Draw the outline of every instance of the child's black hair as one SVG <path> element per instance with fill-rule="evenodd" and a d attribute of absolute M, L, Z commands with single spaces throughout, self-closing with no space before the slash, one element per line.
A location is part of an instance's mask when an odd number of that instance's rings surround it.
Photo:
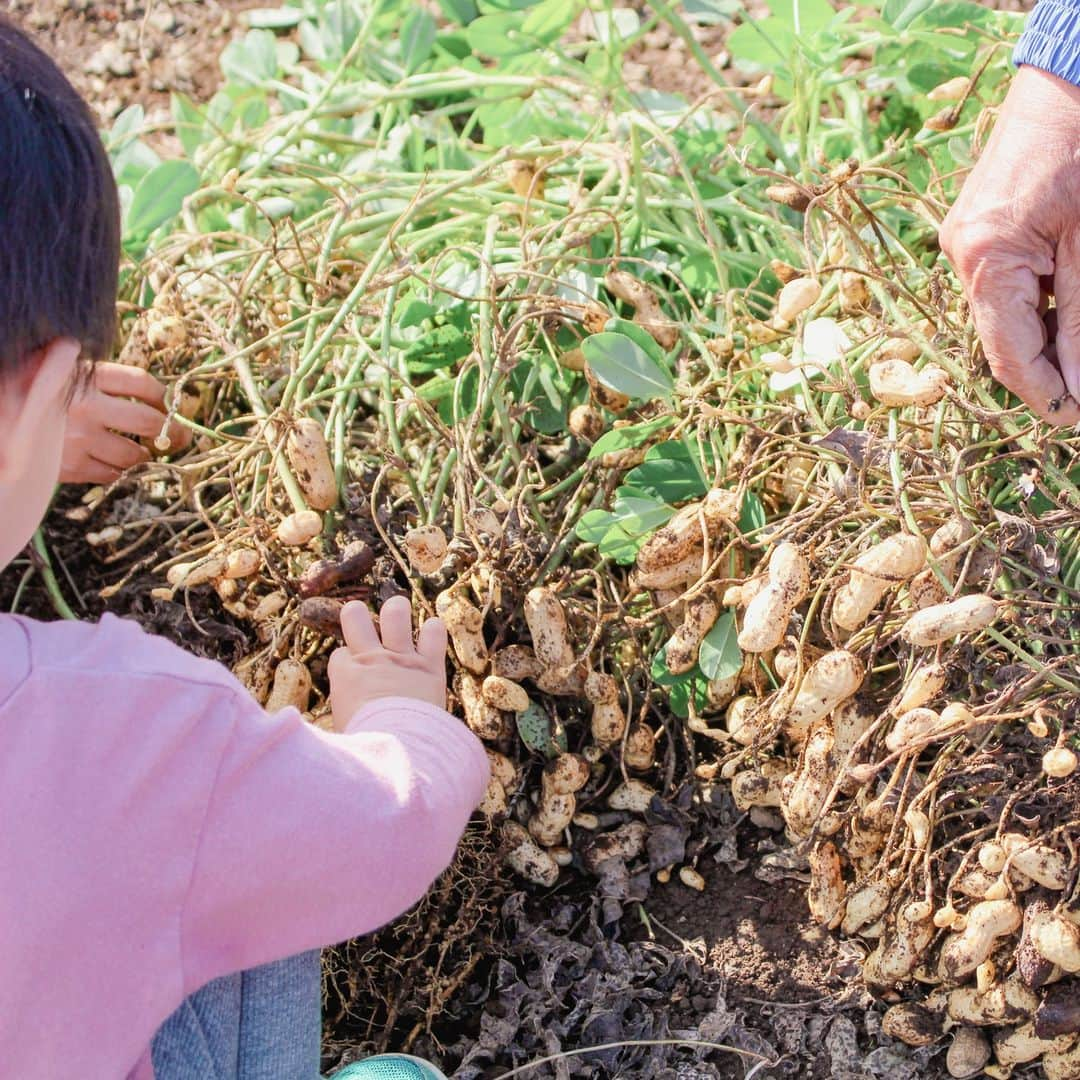
<path fill-rule="evenodd" d="M 80 341 L 84 359 L 103 359 L 111 351 L 116 325 L 116 296 L 120 250 L 120 211 L 111 168 L 90 110 L 53 61 L 13 24 L 0 16 L 0 378 L 17 372 L 35 351 L 61 336 Z"/>

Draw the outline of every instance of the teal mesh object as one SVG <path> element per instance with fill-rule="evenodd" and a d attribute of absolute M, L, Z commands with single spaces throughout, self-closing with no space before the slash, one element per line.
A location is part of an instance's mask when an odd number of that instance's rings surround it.
<path fill-rule="evenodd" d="M 331 1080 L 446 1080 L 445 1075 L 435 1067 L 421 1059 L 405 1055 L 390 1054 L 375 1056 L 348 1066 L 332 1075 Z"/>

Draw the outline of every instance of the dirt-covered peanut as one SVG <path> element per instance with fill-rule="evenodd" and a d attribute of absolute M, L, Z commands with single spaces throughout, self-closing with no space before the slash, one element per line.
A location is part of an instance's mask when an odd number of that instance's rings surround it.
<path fill-rule="evenodd" d="M 438 595 L 436 602 L 436 612 L 445 624 L 458 661 L 466 670 L 480 676 L 486 672 L 489 662 L 488 650 L 483 635 L 483 614 L 457 590 L 446 590 Z"/>
<path fill-rule="evenodd" d="M 612 810 L 623 810 L 642 814 L 649 806 L 653 798 L 657 794 L 655 789 L 642 780 L 631 778 L 614 789 L 608 797 L 607 804 Z"/>
<path fill-rule="evenodd" d="M 888 1036 L 899 1040 L 910 1046 L 916 1047 L 930 1045 L 939 1039 L 943 1033 L 942 1017 L 935 1014 L 918 1002 L 901 1002 L 888 1008 L 882 1018 L 882 1031 Z"/>
<path fill-rule="evenodd" d="M 534 679 L 542 673 L 543 668 L 530 647 L 519 645 L 509 645 L 495 652 L 491 658 L 491 668 L 492 674 L 518 682 L 529 679 Z"/>
<path fill-rule="evenodd" d="M 634 577 L 634 583 L 640 588 L 653 590 L 680 589 L 689 583 L 698 581 L 708 565 L 704 561 L 704 547 L 695 545 L 684 558 L 669 566 L 646 572 L 637 570 Z"/>
<path fill-rule="evenodd" d="M 776 315 L 786 322 L 790 322 L 817 302 L 822 292 L 822 286 L 816 279 L 805 277 L 794 279 L 783 286 L 777 298 Z"/>
<path fill-rule="evenodd" d="M 590 769 L 587 761 L 579 755 L 571 753 L 563 753 L 546 763 L 542 775 L 542 789 L 561 794 L 573 794 L 583 788 L 590 778 Z"/>
<path fill-rule="evenodd" d="M 656 737 L 653 731 L 646 723 L 636 722 L 629 726 L 623 747 L 623 762 L 627 768 L 636 771 L 644 771 L 653 767 L 655 763 L 656 745 Z"/>
<path fill-rule="evenodd" d="M 842 932 L 846 935 L 851 936 L 863 928 L 877 922 L 886 912 L 893 890 L 886 881 L 880 879 L 866 883 L 848 894 L 845 912 L 841 925 Z"/>
<path fill-rule="evenodd" d="M 834 738 L 831 724 L 826 717 L 812 728 L 804 745 L 795 773 L 786 779 L 782 787 L 782 813 L 792 834 L 800 839 L 810 834 L 822 813 L 836 777 L 836 762 L 833 754 Z"/>
<path fill-rule="evenodd" d="M 1044 887 L 1053 890 L 1065 889 L 1069 878 L 1069 860 L 1064 854 L 1047 845 L 1035 842 L 1019 833 L 1004 833 L 997 839 L 1008 855 L 1011 866 Z"/>
<path fill-rule="evenodd" d="M 743 618 L 743 625 L 738 637 L 738 644 L 744 651 L 759 653 L 776 648 L 782 642 L 792 612 L 805 597 L 809 589 L 809 569 L 805 559 L 793 543 L 785 542 L 778 545 L 771 554 L 768 567 L 768 583 L 747 605 Z"/>
<path fill-rule="evenodd" d="M 549 887 L 555 884 L 559 876 L 559 865 L 551 855 L 538 845 L 528 831 L 517 822 L 508 821 L 503 824 L 502 839 L 506 854 L 506 862 L 513 870 L 526 880 L 534 884 Z"/>
<path fill-rule="evenodd" d="M 973 594 L 919 610 L 909 618 L 902 629 L 901 634 L 905 641 L 915 646 L 926 647 L 937 645 L 961 634 L 973 633 L 990 625 L 997 617 L 997 606 L 992 597 L 982 594 Z"/>
<path fill-rule="evenodd" d="M 606 749 L 617 744 L 621 741 L 626 730 L 627 718 L 619 702 L 615 701 L 597 702 L 593 705 L 591 720 L 591 733 L 594 743 L 601 749 Z"/>
<path fill-rule="evenodd" d="M 808 855 L 811 879 L 807 894 L 811 918 L 830 929 L 835 929 L 840 923 L 844 914 L 845 887 L 842 876 L 840 858 L 836 846 L 829 840 L 815 845 Z"/>
<path fill-rule="evenodd" d="M 855 560 L 849 578 L 837 591 L 833 605 L 833 619 L 841 629 L 852 631 L 862 626 L 871 612 L 891 585 L 905 581 L 915 575 L 925 564 L 925 544 L 922 537 L 900 532 L 876 544 Z"/>
<path fill-rule="evenodd" d="M 738 773 L 732 778 L 731 787 L 732 796 L 737 808 L 742 811 L 748 811 L 752 806 L 777 807 L 782 806 L 782 782 L 788 771 L 788 767 L 784 762 L 777 759 L 768 759 L 760 764 Z"/>
<path fill-rule="evenodd" d="M 214 581 L 223 575 L 226 567 L 226 558 L 222 556 L 212 556 L 192 564 L 180 564 L 170 569 L 175 570 L 179 567 L 185 567 L 178 583 L 185 588 L 194 588 Z M 170 580 L 175 587 L 176 583 Z"/>
<path fill-rule="evenodd" d="M 939 962 L 939 973 L 943 979 L 957 981 L 971 974 L 989 955 L 997 939 L 1011 934 L 1020 928 L 1022 920 L 1020 909 L 1011 899 L 985 900 L 975 904 L 967 914 L 966 925 L 963 931 L 950 937 L 942 947 Z"/>
<path fill-rule="evenodd" d="M 726 707 L 732 700 L 739 687 L 740 681 L 740 672 L 732 675 L 711 679 L 706 685 L 707 711 L 711 713 L 718 712 Z"/>
<path fill-rule="evenodd" d="M 524 615 L 532 637 L 534 653 L 541 664 L 547 669 L 569 667 L 574 661 L 574 653 L 570 642 L 566 616 L 561 601 L 551 588 L 537 585 L 527 593 L 524 603 Z"/>
<path fill-rule="evenodd" d="M 706 882 L 703 876 L 694 868 L 687 866 L 682 866 L 679 871 L 679 878 L 682 884 L 698 892 L 703 892 L 706 887 Z"/>
<path fill-rule="evenodd" d="M 506 755 L 485 746 L 485 751 L 488 758 L 491 774 L 503 787 L 509 793 L 516 788 L 518 777 L 517 767 Z"/>
<path fill-rule="evenodd" d="M 947 680 L 947 671 L 944 665 L 939 663 L 919 664 L 909 677 L 903 688 L 899 697 L 890 709 L 893 715 L 898 717 L 912 710 L 926 705 L 945 687 Z"/>
<path fill-rule="evenodd" d="M 674 348 L 679 339 L 678 326 L 663 315 L 658 297 L 652 288 L 626 271 L 610 270 L 605 276 L 604 285 L 612 295 L 634 307 L 635 312 L 633 321 L 649 333 L 665 351 Z"/>
<path fill-rule="evenodd" d="M 891 358 L 872 365 L 869 371 L 869 388 L 872 395 L 883 405 L 899 407 L 912 405 L 925 407 L 934 404 L 944 396 L 949 386 L 948 374 L 939 366 L 931 364 L 918 371 L 907 360 Z"/>
<path fill-rule="evenodd" d="M 823 655 L 806 670 L 793 700 L 788 703 L 786 692 L 782 692 L 771 710 L 774 719 L 782 721 L 787 731 L 793 735 L 803 734 L 816 721 L 822 719 L 859 690 L 865 676 L 865 665 L 855 654 L 845 650 L 835 650 Z"/>
<path fill-rule="evenodd" d="M 636 565 L 640 574 L 650 578 L 658 572 L 682 563 L 693 551 L 704 548 L 705 541 L 726 524 L 730 524 L 738 515 L 738 500 L 735 493 L 720 488 L 710 491 L 704 499 L 681 508 L 666 525 L 657 530 L 642 546 L 636 557 Z"/>
<path fill-rule="evenodd" d="M 734 699 L 728 707 L 725 717 L 725 728 L 736 742 L 744 746 L 751 746 L 761 738 L 768 723 L 767 713 L 761 709 L 758 699 L 752 695 L 743 695 Z"/>
<path fill-rule="evenodd" d="M 956 725 L 931 708 L 917 707 L 906 712 L 898 718 L 886 738 L 886 747 L 890 753 L 917 752 L 934 740 L 946 737 L 956 731 Z"/>
<path fill-rule="evenodd" d="M 1054 910 L 1037 916 L 1032 921 L 1030 928 L 1030 940 L 1039 955 L 1065 972 L 1072 973 L 1080 972 L 1080 927 L 1070 921 L 1059 911 Z"/>
<path fill-rule="evenodd" d="M 231 580 L 247 578 L 257 573 L 261 566 L 261 557 L 259 552 L 252 548 L 236 548 L 229 552 L 225 558 L 223 570 L 224 577 Z"/>
<path fill-rule="evenodd" d="M 497 709 L 509 712 L 522 712 L 528 709 L 530 702 L 527 692 L 517 683 L 504 677 L 489 674 L 482 682 L 482 696 L 487 703 Z"/>
<path fill-rule="evenodd" d="M 272 713 L 291 706 L 301 712 L 307 711 L 312 689 L 312 680 L 309 670 L 303 662 L 289 658 L 280 661 L 275 669 L 273 683 L 265 705 L 266 711 Z"/>
<path fill-rule="evenodd" d="M 410 529 L 406 534 L 403 541 L 406 557 L 411 568 L 418 574 L 429 575 L 437 573 L 445 561 L 448 547 L 447 537 L 440 527 L 433 525 L 426 525 Z"/>
<path fill-rule="evenodd" d="M 299 547 L 307 544 L 318 536 L 322 530 L 322 516 L 314 510 L 305 510 L 292 513 L 284 517 L 278 525 L 275 531 L 276 538 L 285 546 Z"/>
<path fill-rule="evenodd" d="M 321 423 L 311 418 L 302 418 L 295 421 L 290 427 L 286 441 L 286 454 L 302 492 L 310 507 L 323 511 L 331 509 L 338 500 L 337 481 Z"/>
<path fill-rule="evenodd" d="M 1080 1080 L 1080 1040 L 1065 1049 L 1052 1049 L 1044 1053 L 1040 1063 L 1046 1080 Z"/>
<path fill-rule="evenodd" d="M 459 670 L 454 677 L 454 690 L 461 704 L 467 726 L 481 739 L 492 740 L 500 739 L 507 731 L 507 722 L 502 712 L 484 699 L 481 681 L 469 671 Z"/>
<path fill-rule="evenodd" d="M 583 861 L 587 869 L 594 873 L 598 872 L 603 863 L 611 859 L 616 859 L 626 862 L 637 857 L 643 852 L 650 829 L 643 821 L 630 821 L 609 832 L 592 836 L 583 850 Z"/>
<path fill-rule="evenodd" d="M 586 442 L 593 443 L 597 441 L 604 432 L 606 426 L 600 411 L 590 404 L 582 404 L 571 409 L 568 419 L 568 426 L 571 433 Z"/>
<path fill-rule="evenodd" d="M 558 844 L 572 821 L 576 808 L 576 797 L 571 793 L 563 793 L 544 788 L 535 812 L 529 819 L 528 830 L 532 837 L 542 846 L 546 848 Z"/>
<path fill-rule="evenodd" d="M 933 910 L 923 910 L 930 906 L 919 903 L 910 903 L 902 906 L 888 923 L 877 945 L 865 960 L 863 972 L 867 983 L 873 986 L 889 987 L 909 977 L 918 965 L 934 937 L 935 929 L 932 918 Z"/>
<path fill-rule="evenodd" d="M 682 674 L 690 670 L 696 665 L 701 642 L 715 623 L 719 615 L 719 606 L 710 595 L 702 594 L 687 601 L 683 623 L 668 642 L 665 655 L 668 668 L 674 674 Z"/>
<path fill-rule="evenodd" d="M 584 662 L 574 662 L 565 666 L 545 669 L 534 681 L 537 687 L 543 692 L 557 696 L 581 697 L 584 691 L 584 686 L 587 670 Z"/>
<path fill-rule="evenodd" d="M 1078 762 L 1077 755 L 1067 747 L 1060 746 L 1047 751 L 1042 758 L 1042 769 L 1045 774 L 1053 779 L 1063 779 L 1069 777 L 1076 771 Z"/>
<path fill-rule="evenodd" d="M 989 1061 L 991 1054 L 990 1042 L 984 1033 L 974 1027 L 959 1027 L 955 1032 L 946 1056 L 946 1067 L 949 1075 L 957 1080 L 967 1080 L 980 1074 Z"/>
<path fill-rule="evenodd" d="M 375 560 L 374 552 L 364 540 L 353 540 L 336 556 L 317 560 L 304 570 L 297 582 L 297 591 L 301 597 L 321 596 L 341 586 L 355 584 L 372 570 Z"/>
<path fill-rule="evenodd" d="M 1039 1038 L 1053 1038 L 1064 1035 L 1080 1034 L 1080 983 L 1074 978 L 1051 986 L 1041 1000 L 1034 1016 L 1034 1031 Z"/>
<path fill-rule="evenodd" d="M 1073 1035 L 1059 1037 L 1052 1039 L 1041 1039 L 1035 1034 L 1033 1026 L 1030 1022 L 1012 1029 L 995 1031 L 992 1037 L 994 1055 L 999 1065 L 1010 1066 L 1034 1061 L 1045 1054 L 1056 1052 L 1060 1053 L 1068 1049 L 1076 1039 Z"/>
<path fill-rule="evenodd" d="M 507 812 L 508 806 L 507 791 L 493 774 L 489 779 L 485 793 L 477 808 L 479 812 L 487 818 L 491 818 L 503 815 Z"/>
<path fill-rule="evenodd" d="M 584 692 L 587 699 L 594 704 L 617 702 L 619 698 L 619 686 L 617 680 L 607 673 L 594 671 L 589 673 L 585 681 Z"/>
<path fill-rule="evenodd" d="M 274 590 L 260 598 L 250 612 L 250 619 L 254 622 L 258 623 L 272 618 L 281 612 L 288 604 L 288 595 L 282 590 Z"/>

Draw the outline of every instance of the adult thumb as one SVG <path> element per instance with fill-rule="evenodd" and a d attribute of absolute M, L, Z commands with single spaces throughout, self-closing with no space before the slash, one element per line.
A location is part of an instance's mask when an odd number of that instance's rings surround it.
<path fill-rule="evenodd" d="M 1057 331 L 1055 341 L 1058 362 L 1066 388 L 1076 403 L 1080 405 L 1080 230 L 1071 229 L 1059 239 L 1055 261 L 1054 288 Z"/>

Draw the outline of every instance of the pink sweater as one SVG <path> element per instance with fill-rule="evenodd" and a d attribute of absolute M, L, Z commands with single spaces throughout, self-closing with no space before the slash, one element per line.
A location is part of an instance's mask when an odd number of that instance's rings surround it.
<path fill-rule="evenodd" d="M 438 708 L 407 698 L 380 699 L 359 711 L 345 735 L 330 735 L 305 723 L 294 709 L 268 717 L 226 671 L 108 615 L 100 624 L 42 623 L 3 615 L 0 619 L 0 1076 L 26 1080 L 76 1075 L 97 1080 L 151 1080 L 149 1045 L 155 1031 L 186 995 L 220 975 L 369 932 L 413 905 L 450 861 L 471 811 L 484 792 L 489 768 L 482 746 L 463 724 Z"/>

